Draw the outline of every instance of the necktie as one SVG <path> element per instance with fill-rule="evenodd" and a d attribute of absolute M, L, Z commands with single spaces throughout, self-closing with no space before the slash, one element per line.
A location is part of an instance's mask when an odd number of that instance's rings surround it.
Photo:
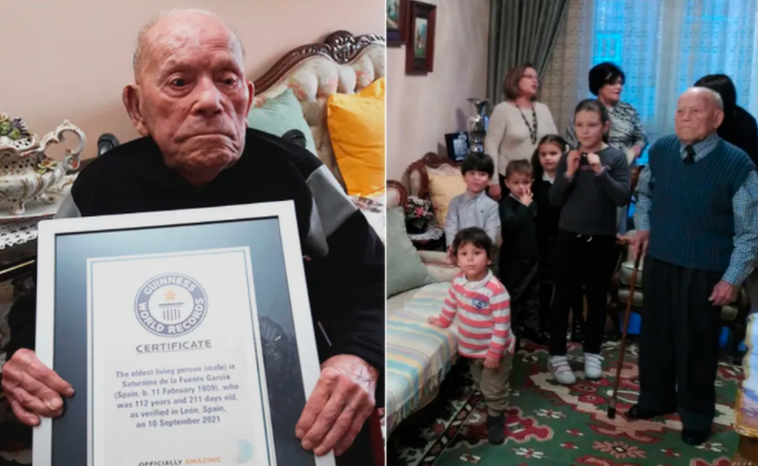
<path fill-rule="evenodd" d="M 687 165 L 690 165 L 694 163 L 695 151 L 694 147 L 691 145 L 689 145 L 685 147 L 686 155 L 684 159 L 684 163 Z"/>

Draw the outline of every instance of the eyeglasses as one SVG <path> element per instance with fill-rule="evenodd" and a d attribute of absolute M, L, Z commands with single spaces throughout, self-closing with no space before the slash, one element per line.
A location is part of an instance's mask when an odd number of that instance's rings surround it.
<path fill-rule="evenodd" d="M 537 75 L 530 75 L 524 74 L 523 76 L 522 74 L 522 78 L 529 79 L 539 82 L 541 81 Z"/>

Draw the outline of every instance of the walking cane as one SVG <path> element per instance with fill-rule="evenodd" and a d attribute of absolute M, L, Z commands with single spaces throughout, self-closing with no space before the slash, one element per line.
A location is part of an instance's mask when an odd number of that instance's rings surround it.
<path fill-rule="evenodd" d="M 616 375 L 613 392 L 608 409 L 608 415 L 609 419 L 614 419 L 616 414 L 616 401 L 620 379 L 620 375 L 625 353 L 626 341 L 630 314 L 633 301 L 636 282 L 639 266 L 643 253 L 638 250 L 630 280 L 629 295 L 626 307 L 624 321 L 619 359 L 617 363 L 616 371 Z"/>

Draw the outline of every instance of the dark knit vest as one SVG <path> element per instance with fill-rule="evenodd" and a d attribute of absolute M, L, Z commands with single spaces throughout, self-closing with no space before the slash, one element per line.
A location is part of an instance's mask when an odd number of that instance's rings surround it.
<path fill-rule="evenodd" d="M 668 136 L 657 141 L 650 149 L 649 160 L 653 180 L 651 188 L 652 203 L 649 214 L 650 226 L 649 255 L 660 260 L 691 269 L 721 273 L 727 269 L 733 249 L 734 221 L 732 198 L 755 167 L 745 152 L 720 139 L 713 151 L 691 165 L 686 165 L 681 155 L 679 140 L 674 136 Z"/>

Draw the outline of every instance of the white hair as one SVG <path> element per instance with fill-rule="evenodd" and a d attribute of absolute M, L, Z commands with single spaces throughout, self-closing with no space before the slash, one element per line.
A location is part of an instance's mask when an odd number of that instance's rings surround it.
<path fill-rule="evenodd" d="M 216 20 L 223 24 L 229 32 L 233 39 L 239 45 L 244 61 L 245 51 L 242 42 L 236 32 L 226 24 L 226 21 L 218 15 L 208 10 L 188 8 L 176 8 L 158 15 L 154 17 L 142 26 L 138 34 L 132 61 L 134 74 L 136 78 L 140 70 L 141 65 L 144 58 L 146 45 L 149 34 L 156 24 L 165 19 L 176 16 L 198 15 L 202 15 Z"/>
<path fill-rule="evenodd" d="M 711 101 L 717 108 L 719 110 L 724 111 L 724 106 L 723 99 L 719 93 L 707 87 L 696 86 L 689 89 L 699 92 L 703 92 L 709 97 Z"/>

